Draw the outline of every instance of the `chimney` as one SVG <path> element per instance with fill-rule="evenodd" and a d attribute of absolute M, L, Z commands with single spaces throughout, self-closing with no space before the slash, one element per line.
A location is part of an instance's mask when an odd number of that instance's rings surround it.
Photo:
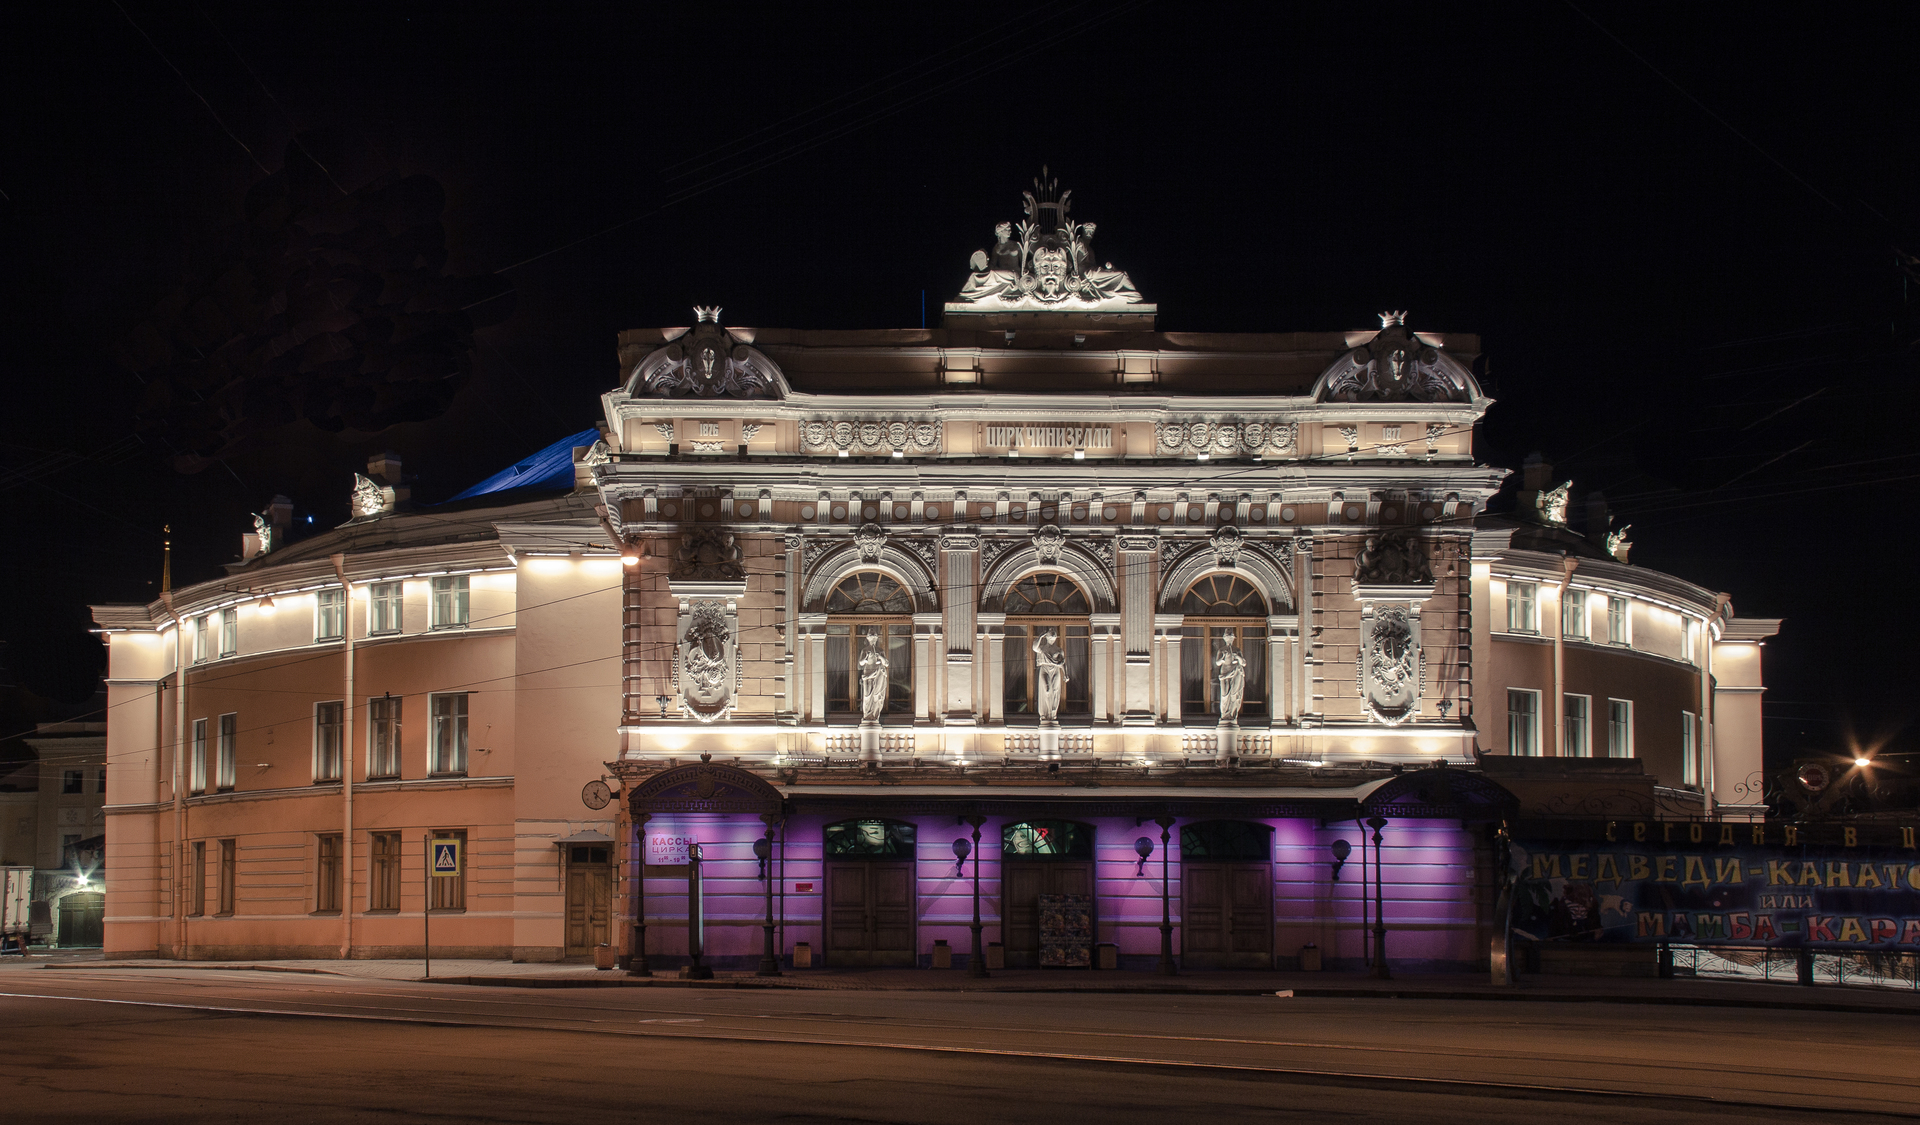
<path fill-rule="evenodd" d="M 1528 492 L 1537 492 L 1552 487 L 1551 482 L 1552 464 L 1546 461 L 1540 452 L 1536 451 L 1529 454 L 1523 461 L 1522 471 L 1523 475 L 1522 488 Z"/>
<path fill-rule="evenodd" d="M 275 495 L 263 514 L 267 516 L 270 527 L 277 531 L 289 528 L 293 521 L 293 502 L 285 495 Z"/>
<path fill-rule="evenodd" d="M 1611 528 L 1611 513 L 1603 491 L 1597 490 L 1588 495 L 1585 504 L 1585 538 L 1594 546 L 1604 548 L 1607 534 Z"/>
<path fill-rule="evenodd" d="M 371 455 L 368 464 L 368 476 L 378 483 L 387 486 L 399 486 L 402 482 L 402 460 L 398 454 L 390 451 L 385 451 Z"/>

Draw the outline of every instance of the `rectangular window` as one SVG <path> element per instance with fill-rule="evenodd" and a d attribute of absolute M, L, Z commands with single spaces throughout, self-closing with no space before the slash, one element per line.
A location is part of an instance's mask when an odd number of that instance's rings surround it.
<path fill-rule="evenodd" d="M 238 649 L 238 610 L 230 607 L 221 611 L 220 624 L 220 642 L 219 651 L 222 658 L 235 655 Z"/>
<path fill-rule="evenodd" d="M 188 899 L 190 916 L 201 916 L 205 915 L 207 870 L 206 845 L 203 840 L 192 844 L 189 895 Z"/>
<path fill-rule="evenodd" d="M 1701 785 L 1701 773 L 1697 739 L 1697 727 L 1695 714 L 1682 710 L 1681 753 L 1681 780 L 1683 785 L 1696 786 Z"/>
<path fill-rule="evenodd" d="M 402 598 L 403 584 L 398 581 L 374 584 L 370 587 L 368 633 L 372 635 L 400 632 L 402 628 Z"/>
<path fill-rule="evenodd" d="M 72 869 L 84 866 L 85 860 L 80 851 L 79 844 L 83 837 L 80 832 L 62 832 L 60 836 L 59 844 L 60 850 L 60 864 L 62 868 Z"/>
<path fill-rule="evenodd" d="M 462 858 L 461 875 L 454 877 L 441 877 L 427 876 L 431 885 L 430 896 L 431 909 L 438 911 L 460 911 L 466 908 L 465 884 L 472 860 L 466 849 L 467 832 L 463 830 L 437 830 L 432 833 L 433 839 L 450 839 L 460 841 Z"/>
<path fill-rule="evenodd" d="M 1692 618 L 1682 618 L 1682 659 L 1690 663 L 1697 663 L 1695 652 L 1697 629 L 1697 624 Z"/>
<path fill-rule="evenodd" d="M 465 627 L 469 622 L 469 578 L 465 576 L 436 577 L 431 580 L 432 598 L 432 617 L 431 624 L 433 628 Z"/>
<path fill-rule="evenodd" d="M 1585 639 L 1589 636 L 1588 620 L 1587 594 L 1584 590 L 1567 589 L 1564 594 L 1562 627 L 1564 636 L 1570 638 Z"/>
<path fill-rule="evenodd" d="M 211 654 L 210 615 L 202 615 L 194 619 L 193 662 L 197 664 L 208 660 Z"/>
<path fill-rule="evenodd" d="M 84 770 L 64 770 L 62 774 L 62 794 L 83 794 L 85 774 Z"/>
<path fill-rule="evenodd" d="M 1624 645 L 1630 644 L 1629 614 L 1627 598 L 1609 595 L 1607 603 L 1608 639 L 1609 644 Z"/>
<path fill-rule="evenodd" d="M 374 833 L 371 838 L 371 859 L 368 907 L 372 910 L 398 910 L 401 862 L 401 835 L 397 833 Z"/>
<path fill-rule="evenodd" d="M 1569 694 L 1564 696 L 1564 757 L 1592 757 L 1590 734 L 1590 696 Z"/>
<path fill-rule="evenodd" d="M 316 892 L 316 910 L 320 912 L 337 912 L 341 909 L 342 895 L 342 870 L 343 838 L 340 834 L 319 835 Z"/>
<path fill-rule="evenodd" d="M 463 692 L 430 696 L 431 746 L 429 773 L 439 775 L 464 775 L 467 771 L 468 733 L 468 695 Z"/>
<path fill-rule="evenodd" d="M 104 795 L 107 791 L 107 768 L 103 765 L 97 772 L 97 787 L 96 792 Z"/>
<path fill-rule="evenodd" d="M 1632 702 L 1626 700 L 1608 699 L 1608 756 L 1615 758 L 1630 758 L 1634 756 L 1632 733 Z"/>
<path fill-rule="evenodd" d="M 1534 633 L 1538 631 L 1536 608 L 1537 585 L 1531 582 L 1509 581 L 1507 585 L 1507 607 L 1508 631 L 1520 633 Z"/>
<path fill-rule="evenodd" d="M 319 641 L 340 639 L 344 637 L 346 615 L 345 611 L 346 599 L 344 590 L 339 588 L 318 590 L 316 601 L 315 639 Z"/>
<path fill-rule="evenodd" d="M 1538 756 L 1540 752 L 1539 739 L 1539 691 L 1520 689 L 1508 689 L 1509 738 L 1509 754 L 1515 756 Z"/>
<path fill-rule="evenodd" d="M 400 776 L 400 762 L 401 698 L 388 696 L 369 699 L 368 744 L 368 763 L 367 774 L 369 778 L 395 778 Z"/>
<path fill-rule="evenodd" d="M 235 909 L 236 842 L 233 838 L 219 841 L 219 862 L 217 911 L 223 915 L 231 915 Z"/>
<path fill-rule="evenodd" d="M 215 785 L 217 789 L 230 790 L 235 786 L 237 738 L 237 714 L 229 713 L 219 716 L 218 723 L 215 774 Z"/>
<path fill-rule="evenodd" d="M 317 704 L 315 710 L 314 753 L 314 781 L 329 782 L 341 780 L 341 744 L 343 729 L 343 704 L 338 701 Z"/>
<path fill-rule="evenodd" d="M 189 787 L 191 793 L 203 793 L 207 785 L 207 748 L 208 732 L 206 719 L 198 719 L 193 722 L 192 733 L 191 754 L 189 766 Z"/>

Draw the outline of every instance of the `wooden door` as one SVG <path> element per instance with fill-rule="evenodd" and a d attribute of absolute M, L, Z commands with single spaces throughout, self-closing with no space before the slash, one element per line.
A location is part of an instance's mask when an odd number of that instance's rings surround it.
<path fill-rule="evenodd" d="M 1194 969 L 1265 968 L 1272 967 L 1272 878 L 1270 864 L 1186 861 L 1182 865 L 1181 951 L 1183 967 Z"/>
<path fill-rule="evenodd" d="M 912 861 L 846 861 L 826 864 L 826 916 L 823 920 L 825 963 L 835 966 L 911 966 L 915 964 L 916 891 Z"/>
<path fill-rule="evenodd" d="M 1029 860 L 1007 859 L 1003 865 L 1002 887 L 1003 943 L 1007 968 L 1038 968 L 1041 941 L 1038 901 L 1042 894 L 1072 894 L 1090 896 L 1097 910 L 1092 862 L 1077 860 Z"/>
<path fill-rule="evenodd" d="M 60 924 L 57 942 L 60 948 L 95 947 L 102 945 L 104 896 L 99 893 L 73 893 L 60 900 Z"/>
<path fill-rule="evenodd" d="M 566 955 L 571 956 L 591 955 L 595 946 L 610 942 L 611 868 L 606 863 L 570 863 L 568 867 L 565 915 L 566 937 Z"/>

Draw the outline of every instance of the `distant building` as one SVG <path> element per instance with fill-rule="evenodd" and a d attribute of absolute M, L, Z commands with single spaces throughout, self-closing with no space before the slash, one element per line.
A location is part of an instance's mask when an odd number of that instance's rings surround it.
<path fill-rule="evenodd" d="M 37 761 L 21 764 L 0 780 L 0 866 L 33 866 L 34 940 L 62 947 L 99 946 L 102 940 L 105 869 L 105 784 L 106 724 L 83 722 L 38 723 L 35 734 L 25 740 L 37 755 Z"/>
<path fill-rule="evenodd" d="M 419 955 L 425 906 L 439 953 L 544 960 L 632 946 L 643 822 L 649 953 L 673 962 L 687 951 L 689 861 L 701 856 L 709 958 L 750 966 L 762 947 L 762 833 L 781 953 L 804 941 L 830 964 L 925 964 L 939 940 L 966 954 L 976 874 L 986 931 L 1011 964 L 1085 963 L 1098 941 L 1132 965 L 1158 956 L 1163 909 L 1185 966 L 1290 966 L 1308 945 L 1334 965 L 1362 958 L 1366 882 L 1381 872 L 1393 959 L 1444 967 L 1486 963 L 1498 822 L 1519 812 L 1620 816 L 1758 815 L 1760 644 L 1779 623 L 1737 617 L 1727 596 L 1628 563 L 1625 537 L 1568 528 L 1568 491 L 1531 466 L 1515 517 L 1485 512 L 1508 473 L 1475 461 L 1473 429 L 1492 404 L 1476 381 L 1477 337 L 1413 329 L 1402 312 L 1351 332 L 1165 333 L 1126 273 L 1104 263 L 1052 184 L 1035 184 L 1022 224 L 1003 224 L 937 330 L 815 331 L 733 328 L 707 307 L 688 326 L 621 333 L 620 370 L 597 424 L 444 506 L 412 506 L 397 458 L 378 458 L 356 485 L 351 522 L 290 546 L 266 512 L 230 573 L 147 605 L 94 607 L 111 647 L 109 951 L 181 957 Z M 429 840 L 464 844 L 459 877 L 427 878 Z"/>

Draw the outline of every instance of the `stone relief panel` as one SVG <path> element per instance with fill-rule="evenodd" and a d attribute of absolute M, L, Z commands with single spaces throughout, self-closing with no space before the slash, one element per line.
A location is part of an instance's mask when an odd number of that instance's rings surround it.
<path fill-rule="evenodd" d="M 882 455 L 897 450 L 919 454 L 933 454 L 942 451 L 942 427 L 931 419 L 816 419 L 805 420 L 799 427 L 803 449 L 811 454 L 833 449 L 859 455 Z"/>
<path fill-rule="evenodd" d="M 1353 582 L 1357 586 L 1425 586 L 1434 581 L 1426 544 L 1421 537 L 1405 531 L 1390 531 L 1366 537 L 1356 557 Z"/>
<path fill-rule="evenodd" d="M 1356 666 L 1357 688 L 1368 716 L 1392 726 L 1400 724 L 1417 713 L 1426 677 L 1417 609 L 1402 604 L 1370 605 L 1362 612 L 1360 653 Z"/>
<path fill-rule="evenodd" d="M 1249 421 L 1172 420 L 1156 423 L 1156 438 L 1162 455 L 1198 454 L 1205 453 L 1215 456 L 1263 456 L 1291 454 L 1297 449 L 1298 424 L 1271 418 Z"/>
<path fill-rule="evenodd" d="M 681 632 L 674 659 L 674 677 L 682 710 L 700 722 L 716 722 L 735 706 L 739 675 L 736 627 L 737 619 L 726 602 L 716 599 L 703 599 L 690 602 L 680 618 Z"/>
<path fill-rule="evenodd" d="M 697 527 L 684 533 L 675 551 L 670 573 L 671 579 L 689 581 L 736 581 L 745 578 L 741 550 L 733 534 L 721 528 Z"/>

